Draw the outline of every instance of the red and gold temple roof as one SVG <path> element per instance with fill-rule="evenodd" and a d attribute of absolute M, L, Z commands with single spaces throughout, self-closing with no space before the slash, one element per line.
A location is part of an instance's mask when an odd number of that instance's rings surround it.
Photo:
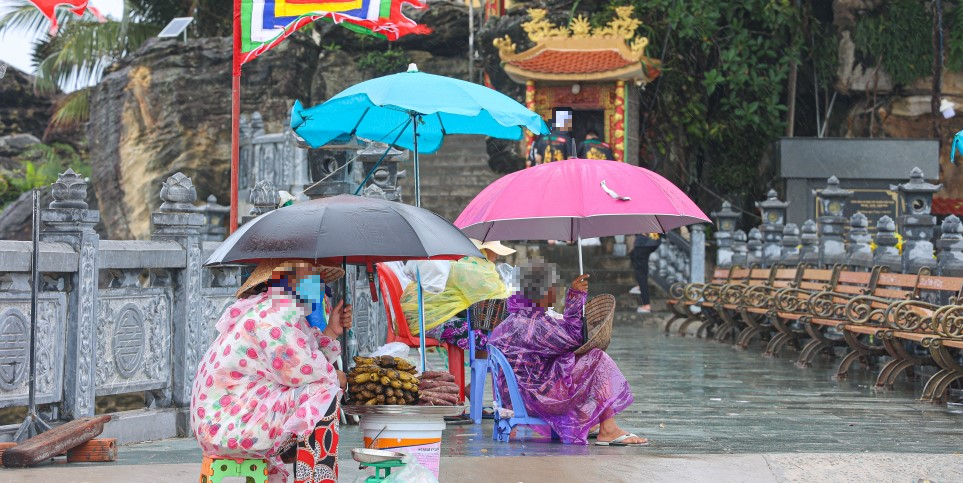
<path fill-rule="evenodd" d="M 522 25 L 535 46 L 523 52 L 515 53 L 516 47 L 508 36 L 495 41 L 506 73 L 516 82 L 523 83 L 529 80 L 555 82 L 598 82 L 622 80 L 648 82 L 659 75 L 658 61 L 645 57 L 644 53 L 648 38 L 635 36 L 635 31 L 642 22 L 631 17 L 633 11 L 632 7 L 620 7 L 614 20 L 605 27 L 592 29 L 587 20 L 581 16 L 573 20 L 569 27 L 557 27 L 545 18 L 547 12 L 542 9 L 529 9 L 531 20 Z"/>

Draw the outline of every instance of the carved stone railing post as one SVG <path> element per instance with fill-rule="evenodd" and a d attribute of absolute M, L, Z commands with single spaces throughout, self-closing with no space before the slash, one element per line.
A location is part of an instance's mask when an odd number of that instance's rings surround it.
<path fill-rule="evenodd" d="M 740 215 L 731 208 L 731 204 L 724 200 L 721 211 L 711 213 L 716 221 L 716 231 L 714 235 L 717 247 L 716 256 L 716 265 L 719 267 L 728 267 L 732 265 L 733 249 L 733 235 L 736 228 L 736 223 Z"/>
<path fill-rule="evenodd" d="M 800 260 L 800 250 L 801 240 L 799 227 L 794 223 L 790 223 L 785 225 L 781 242 L 782 248 L 780 259 L 784 264 L 798 264 Z"/>
<path fill-rule="evenodd" d="M 779 200 L 776 190 L 770 189 L 767 195 L 767 199 L 761 202 L 756 202 L 755 206 L 760 209 L 763 219 L 763 223 L 761 227 L 764 244 L 763 253 L 764 265 L 768 266 L 773 264 L 779 260 L 781 255 L 781 239 L 783 235 L 783 227 L 786 217 L 786 213 L 789 203 Z"/>
<path fill-rule="evenodd" d="M 68 168 L 50 188 L 54 201 L 41 214 L 42 225 L 40 239 L 45 242 L 61 242 L 69 244 L 79 255 L 78 271 L 71 275 L 71 289 L 68 296 L 66 359 L 64 406 L 67 418 L 79 418 L 93 415 L 95 410 L 95 370 L 97 358 L 96 343 L 97 338 L 96 329 L 97 305 L 99 236 L 93 229 L 99 221 L 99 211 L 89 210 L 86 202 L 87 182 Z"/>
<path fill-rule="evenodd" d="M 900 271 L 902 264 L 901 256 L 897 247 L 899 240 L 896 235 L 896 225 L 893 219 L 888 216 L 884 215 L 877 221 L 877 231 L 875 239 L 876 247 L 873 253 L 873 264 L 884 266 L 893 271 Z"/>
<path fill-rule="evenodd" d="M 748 257 L 747 234 L 742 230 L 737 230 L 733 233 L 732 240 L 732 248 L 733 252 L 731 260 L 731 265 L 736 266 L 747 267 L 749 262 Z"/>
<path fill-rule="evenodd" d="M 276 209 L 279 201 L 279 195 L 273 183 L 269 180 L 259 180 L 250 191 L 249 202 L 253 205 L 248 216 L 242 217 L 242 224 L 246 223 L 258 216 Z"/>
<path fill-rule="evenodd" d="M 853 195 L 852 191 L 841 189 L 839 185 L 839 180 L 835 175 L 827 179 L 827 187 L 817 193 L 820 209 L 820 214 L 818 218 L 819 232 L 819 252 L 821 266 L 830 267 L 836 264 L 847 264 L 847 252 L 844 238 L 845 228 L 848 221 L 844 215 L 847 200 Z"/>
<path fill-rule="evenodd" d="M 801 248 L 799 258 L 799 262 L 810 264 L 814 266 L 819 265 L 819 240 L 816 223 L 812 220 L 808 218 L 803 224 L 801 228 Z"/>
<path fill-rule="evenodd" d="M 705 283 L 705 228 L 700 224 L 690 226 L 690 242 L 689 265 L 689 283 Z"/>
<path fill-rule="evenodd" d="M 761 231 L 757 228 L 753 228 L 749 231 L 748 238 L 748 242 L 747 246 L 748 252 L 748 263 L 751 265 L 756 264 L 761 265 L 764 263 L 763 254 L 763 237 Z"/>
<path fill-rule="evenodd" d="M 180 173 L 176 173 L 163 184 L 160 195 L 163 202 L 158 213 L 151 214 L 154 228 L 152 239 L 157 241 L 164 240 L 177 242 L 186 251 L 186 264 L 183 270 L 172 270 L 173 301 L 172 318 L 174 324 L 173 359 L 173 400 L 176 406 L 189 407 L 193 380 L 207 341 L 198 336 L 202 333 L 200 324 L 211 323 L 202 319 L 202 257 L 200 229 L 205 223 L 205 217 L 197 212 L 193 204 L 197 196 L 191 179 Z"/>
<path fill-rule="evenodd" d="M 955 215 L 950 215 L 942 221 L 941 229 L 942 233 L 938 245 L 938 253 L 937 257 L 940 274 L 946 276 L 959 276 L 963 275 L 963 226 L 960 219 Z"/>
<path fill-rule="evenodd" d="M 861 213 L 857 212 L 850 219 L 849 243 L 847 248 L 848 264 L 854 267 L 859 267 L 867 269 L 871 269 L 873 265 L 872 237 L 868 230 L 868 220 L 866 216 Z"/>
<path fill-rule="evenodd" d="M 936 262 L 932 240 L 934 236 L 936 217 L 931 214 L 933 194 L 941 189 L 942 185 L 933 185 L 924 180 L 923 172 L 918 167 L 911 170 L 910 181 L 893 188 L 898 190 L 903 203 L 903 214 L 899 218 L 899 225 L 903 240 L 902 258 L 903 262 L 903 272 L 914 273 L 923 267 L 936 268 Z"/>

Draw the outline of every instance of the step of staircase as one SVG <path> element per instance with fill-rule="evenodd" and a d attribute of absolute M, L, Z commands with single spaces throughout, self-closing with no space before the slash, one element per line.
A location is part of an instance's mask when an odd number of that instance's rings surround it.
<path fill-rule="evenodd" d="M 485 143 L 486 136 L 452 135 L 446 137 L 443 146 L 434 154 L 420 156 L 421 199 L 422 207 L 453 221 L 477 194 L 500 176 L 488 167 L 488 156 Z M 406 203 L 414 204 L 415 185 L 413 167 L 408 161 L 402 169 L 406 170 L 408 177 L 402 181 L 402 196 Z"/>

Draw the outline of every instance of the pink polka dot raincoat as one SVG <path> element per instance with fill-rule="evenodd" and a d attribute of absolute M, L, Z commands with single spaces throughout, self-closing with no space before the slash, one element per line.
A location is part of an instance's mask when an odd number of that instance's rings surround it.
<path fill-rule="evenodd" d="M 332 363 L 340 354 L 339 344 L 308 324 L 301 309 L 296 305 L 292 294 L 275 287 L 266 292 L 241 299 L 228 308 L 216 325 L 218 335 L 201 362 L 194 381 L 191 405 L 191 422 L 198 441 L 205 455 L 238 458 L 268 458 L 271 483 L 287 481 L 287 470 L 278 457 L 270 456 L 293 435 L 303 435 L 311 432 L 330 406 L 340 395 L 339 381 Z"/>

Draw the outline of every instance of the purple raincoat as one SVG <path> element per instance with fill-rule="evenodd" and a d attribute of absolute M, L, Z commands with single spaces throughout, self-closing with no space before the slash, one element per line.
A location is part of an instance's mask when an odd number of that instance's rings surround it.
<path fill-rule="evenodd" d="M 513 369 L 528 413 L 544 419 L 566 444 L 587 444 L 587 436 L 591 427 L 623 410 L 633 402 L 633 396 L 626 380 L 612 359 L 601 350 L 594 349 L 580 356 L 575 356 L 574 351 L 583 344 L 580 315 L 588 294 L 584 292 L 568 289 L 566 296 L 564 314 L 560 315 L 538 307 L 517 293 L 508 299 L 507 308 L 510 314 L 492 333 L 490 343 L 502 351 Z"/>

